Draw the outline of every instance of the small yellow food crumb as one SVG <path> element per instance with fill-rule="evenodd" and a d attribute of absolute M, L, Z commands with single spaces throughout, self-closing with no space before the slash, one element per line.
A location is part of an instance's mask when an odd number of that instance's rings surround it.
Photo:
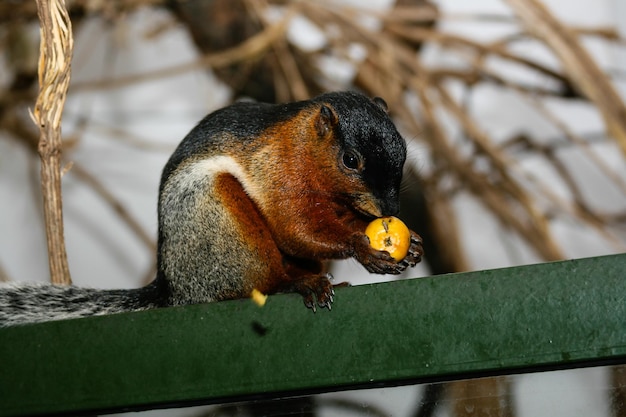
<path fill-rule="evenodd" d="M 256 303 L 259 307 L 263 307 L 265 304 L 268 297 L 268 296 L 264 294 L 260 291 L 255 288 L 255 289 L 252 290 L 251 297 L 252 301 Z"/>
<path fill-rule="evenodd" d="M 410 232 L 407 226 L 399 219 L 392 216 L 378 218 L 369 223 L 365 231 L 370 241 L 370 246 L 377 250 L 385 251 L 389 252 L 390 256 L 397 261 L 401 261 L 407 254 L 411 243 Z"/>

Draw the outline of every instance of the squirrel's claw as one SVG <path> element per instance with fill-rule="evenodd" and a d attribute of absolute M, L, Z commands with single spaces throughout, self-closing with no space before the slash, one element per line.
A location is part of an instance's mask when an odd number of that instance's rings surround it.
<path fill-rule="evenodd" d="M 334 300 L 334 291 L 333 286 L 331 283 L 332 275 L 328 273 L 321 275 L 311 275 L 302 278 L 293 283 L 293 290 L 301 294 L 306 307 L 311 309 L 316 313 L 316 303 L 319 307 L 331 309 L 331 306 Z"/>

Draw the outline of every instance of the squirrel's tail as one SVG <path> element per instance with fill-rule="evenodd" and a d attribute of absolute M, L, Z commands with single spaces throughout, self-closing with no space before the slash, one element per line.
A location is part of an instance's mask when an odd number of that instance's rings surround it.
<path fill-rule="evenodd" d="M 13 283 L 0 285 L 0 327 L 11 326 L 48 321 L 141 310 L 158 307 L 164 305 L 162 293 L 159 289 L 157 280 L 147 286 L 136 289 L 128 289 L 106 290 L 46 284 L 22 283 Z"/>

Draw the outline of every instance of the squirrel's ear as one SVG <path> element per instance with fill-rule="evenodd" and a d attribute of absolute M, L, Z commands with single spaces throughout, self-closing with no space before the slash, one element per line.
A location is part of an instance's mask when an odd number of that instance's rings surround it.
<path fill-rule="evenodd" d="M 375 104 L 376 104 L 382 109 L 386 112 L 388 112 L 388 106 L 385 100 L 379 97 L 375 97 L 372 99 Z"/>
<path fill-rule="evenodd" d="M 319 136 L 322 137 L 326 136 L 338 122 L 338 118 L 336 114 L 332 108 L 326 104 L 322 104 L 319 113 L 315 122 L 315 125 Z"/>

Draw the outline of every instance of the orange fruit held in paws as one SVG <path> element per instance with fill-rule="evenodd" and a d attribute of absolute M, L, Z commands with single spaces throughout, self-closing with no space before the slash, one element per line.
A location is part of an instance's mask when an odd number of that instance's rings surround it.
<path fill-rule="evenodd" d="M 392 216 L 378 218 L 369 223 L 365 231 L 370 241 L 370 246 L 377 250 L 389 252 L 390 256 L 397 261 L 401 261 L 407 255 L 410 244 L 410 232 L 407 226 L 399 219 Z"/>

